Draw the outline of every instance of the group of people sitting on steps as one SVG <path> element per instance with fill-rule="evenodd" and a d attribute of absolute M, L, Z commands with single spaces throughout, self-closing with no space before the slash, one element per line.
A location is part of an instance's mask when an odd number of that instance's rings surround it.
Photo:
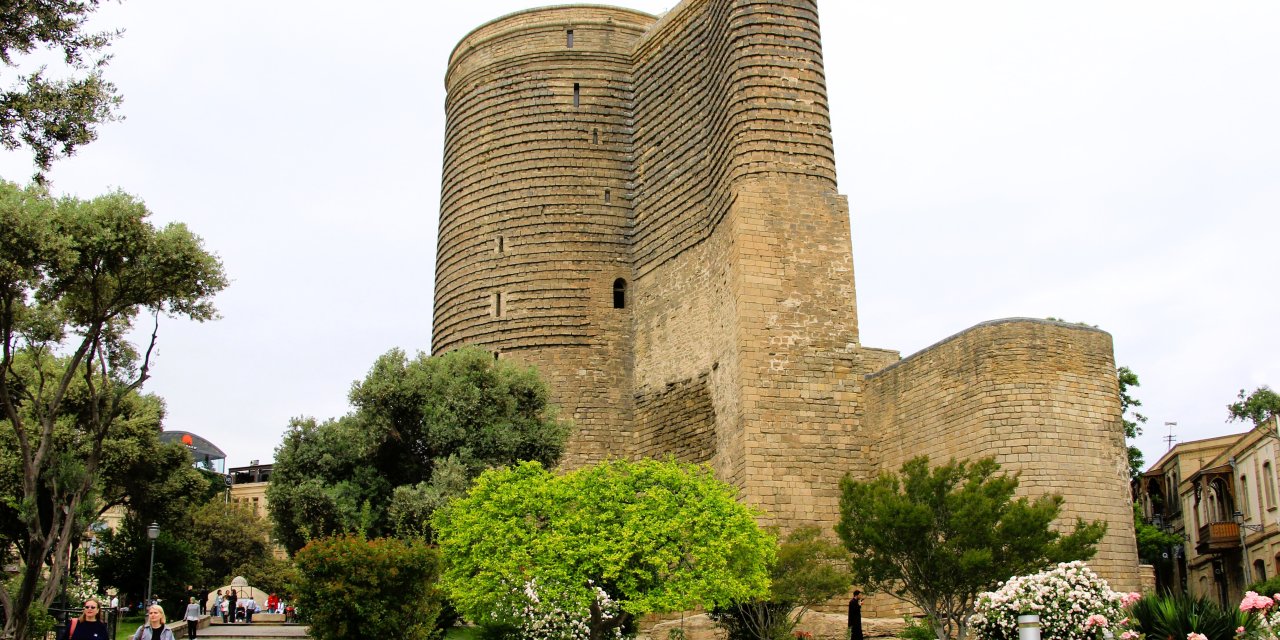
<path fill-rule="evenodd" d="M 239 597 L 235 589 L 230 589 L 224 597 L 222 590 L 216 592 L 214 603 L 214 615 L 220 616 L 223 623 L 232 623 L 237 622 L 252 623 L 253 615 L 263 610 L 252 596 L 244 597 Z"/>

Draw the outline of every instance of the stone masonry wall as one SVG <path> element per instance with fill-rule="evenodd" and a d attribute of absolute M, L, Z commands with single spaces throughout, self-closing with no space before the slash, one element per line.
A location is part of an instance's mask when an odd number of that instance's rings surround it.
<path fill-rule="evenodd" d="M 1063 520 L 1104 518 L 1110 526 L 1094 565 L 1119 588 L 1137 587 L 1137 567 L 1111 341 L 1106 332 L 1062 323 L 1025 320 L 986 322 L 899 362 L 897 353 L 860 346 L 847 205 L 836 184 L 815 0 L 685 0 L 659 18 L 619 8 L 573 5 L 514 13 L 483 25 L 457 45 L 449 66 L 433 351 L 474 343 L 539 368 L 562 410 L 576 425 L 563 466 L 574 468 L 611 456 L 655 456 L 708 462 L 750 502 L 765 509 L 767 523 L 832 525 L 837 517 L 838 481 L 846 472 L 863 478 L 922 453 L 938 459 L 994 455 L 1007 469 L 1021 471 L 1024 493 L 1062 492 L 1067 499 Z M 613 284 L 624 286 L 624 304 L 615 309 Z"/>
<path fill-rule="evenodd" d="M 1104 520 L 1109 528 L 1091 565 L 1118 590 L 1137 589 L 1137 559 L 1127 480 L 1127 466 L 1111 340 L 1107 333 L 1088 327 L 1042 320 L 1014 319 L 984 323 L 951 337 L 866 378 L 867 427 L 875 434 L 875 462 L 878 470 L 896 470 L 909 458 L 926 454 L 933 460 L 994 456 L 1005 471 L 1021 473 L 1019 494 L 1033 496 L 1059 491 L 1066 499 L 1059 524 L 1066 527 L 1078 517 Z"/>
<path fill-rule="evenodd" d="M 631 51 L 654 17 L 623 9 L 578 6 L 521 12 L 500 18 L 473 31 L 454 49 L 446 79 L 446 136 L 440 220 L 433 350 L 439 352 L 470 343 L 539 366 L 553 391 L 554 400 L 577 428 L 564 459 L 571 466 L 630 453 L 631 310 L 614 308 L 613 287 L 619 278 L 630 289 L 632 277 L 629 242 L 630 204 L 626 194 L 630 176 Z"/>
<path fill-rule="evenodd" d="M 687 0 L 668 12 L 636 48 L 635 219 L 634 254 L 636 272 L 643 275 L 709 237 L 727 213 L 735 183 L 749 177 L 798 175 L 822 178 L 834 192 L 835 173 L 815 5 L 811 0 Z"/>

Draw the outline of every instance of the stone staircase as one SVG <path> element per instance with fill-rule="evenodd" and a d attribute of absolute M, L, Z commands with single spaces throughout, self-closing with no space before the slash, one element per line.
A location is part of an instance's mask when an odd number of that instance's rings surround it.
<path fill-rule="evenodd" d="M 308 638 L 307 627 L 296 623 L 285 623 L 283 614 L 255 614 L 253 623 L 222 623 L 220 618 L 212 619 L 206 616 L 201 622 L 201 626 L 197 633 L 198 639 L 203 640 L 207 639 L 212 640 L 226 638 L 234 638 L 238 640 L 264 640 L 282 638 Z M 180 640 L 186 639 L 186 629 L 184 621 L 173 626 L 174 636 Z"/>

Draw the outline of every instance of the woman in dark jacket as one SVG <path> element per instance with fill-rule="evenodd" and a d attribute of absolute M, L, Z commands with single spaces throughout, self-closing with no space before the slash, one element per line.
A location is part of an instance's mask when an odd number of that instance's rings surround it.
<path fill-rule="evenodd" d="M 82 612 L 79 617 L 73 620 L 70 633 L 69 640 L 109 640 L 109 630 L 102 618 L 101 603 L 95 598 L 90 598 L 85 601 Z"/>

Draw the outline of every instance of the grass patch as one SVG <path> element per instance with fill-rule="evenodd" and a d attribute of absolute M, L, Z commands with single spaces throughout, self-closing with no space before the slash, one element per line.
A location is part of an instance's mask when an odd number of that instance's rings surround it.
<path fill-rule="evenodd" d="M 144 621 L 144 617 L 140 615 L 127 615 L 118 620 L 117 624 L 115 640 L 128 640 L 131 636 Z"/>
<path fill-rule="evenodd" d="M 445 636 L 445 640 L 478 640 L 480 637 L 480 630 L 475 627 L 453 627 L 446 632 Z"/>

